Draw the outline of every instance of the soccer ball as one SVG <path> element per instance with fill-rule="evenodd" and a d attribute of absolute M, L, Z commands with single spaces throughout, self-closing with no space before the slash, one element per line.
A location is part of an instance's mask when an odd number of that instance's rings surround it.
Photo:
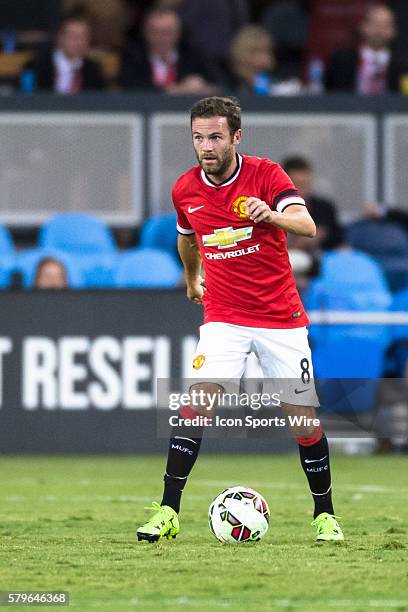
<path fill-rule="evenodd" d="M 228 543 L 255 542 L 261 540 L 267 532 L 269 524 L 269 509 L 266 501 L 259 493 L 250 488 L 242 486 L 235 486 L 225 490 L 217 496 L 211 504 L 209 510 L 209 522 L 210 528 L 217 539 L 224 543 Z"/>

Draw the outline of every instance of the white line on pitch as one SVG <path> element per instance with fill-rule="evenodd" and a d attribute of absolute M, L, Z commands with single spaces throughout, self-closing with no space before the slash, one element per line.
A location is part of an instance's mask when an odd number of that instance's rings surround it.
<path fill-rule="evenodd" d="M 408 487 L 401 486 L 397 487 L 391 487 L 367 484 L 336 484 L 335 489 L 377 494 L 386 494 L 390 493 L 397 494 L 408 489 Z M 304 484 L 287 483 L 264 481 L 251 481 L 251 487 L 259 487 L 275 489 L 304 489 Z M 196 480 L 191 482 L 191 485 L 211 487 L 226 487 L 226 480 Z"/>

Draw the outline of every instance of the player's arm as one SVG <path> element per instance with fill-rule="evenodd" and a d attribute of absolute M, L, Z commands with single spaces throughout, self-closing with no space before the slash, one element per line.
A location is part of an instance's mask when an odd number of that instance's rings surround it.
<path fill-rule="evenodd" d="M 184 267 L 186 283 L 187 285 L 187 295 L 190 300 L 198 304 L 202 303 L 202 299 L 204 294 L 203 280 L 201 276 L 201 269 L 202 263 L 199 248 L 195 234 L 190 234 L 186 235 L 178 234 L 178 251 Z"/>
<path fill-rule="evenodd" d="M 316 235 L 316 226 L 306 207 L 300 204 L 294 204 L 286 207 L 283 212 L 279 212 L 272 210 L 268 204 L 258 198 L 250 197 L 246 203 L 246 209 L 251 219 L 256 223 L 264 222 L 269 223 L 278 227 L 289 233 L 312 238 Z"/>

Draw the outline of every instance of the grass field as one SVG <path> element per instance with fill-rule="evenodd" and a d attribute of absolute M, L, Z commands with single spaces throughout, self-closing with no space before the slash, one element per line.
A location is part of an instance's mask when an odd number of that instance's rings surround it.
<path fill-rule="evenodd" d="M 182 512 L 182 532 L 175 541 L 157 544 L 137 543 L 133 534 L 149 512 L 142 508 L 155 499 L 160 500 L 163 457 L 72 457 L 0 458 L 0 590 L 65 590 L 70 592 L 71 606 L 77 610 L 223 610 L 343 610 L 364 612 L 369 609 L 407 611 L 408 607 L 408 457 L 333 457 L 332 464 L 336 485 L 335 502 L 347 538 L 344 543 L 316 544 L 311 526 L 311 507 L 305 478 L 296 456 L 247 456 L 219 457 L 202 455 L 187 486 Z M 245 484 L 257 488 L 268 500 L 271 511 L 271 526 L 262 543 L 233 546 L 222 545 L 214 539 L 207 526 L 207 509 L 212 498 L 228 485 Z"/>

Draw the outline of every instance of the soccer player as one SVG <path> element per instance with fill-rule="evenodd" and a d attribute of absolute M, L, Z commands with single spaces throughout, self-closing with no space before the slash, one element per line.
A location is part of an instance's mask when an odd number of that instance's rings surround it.
<path fill-rule="evenodd" d="M 311 355 L 307 337 L 308 319 L 297 292 L 286 249 L 286 232 L 313 237 L 316 231 L 315 225 L 293 183 L 279 165 L 269 160 L 236 153 L 242 137 L 241 111 L 238 99 L 226 97 L 210 97 L 198 101 L 191 110 L 192 141 L 199 164 L 176 180 L 172 195 L 178 218 L 178 247 L 185 271 L 188 298 L 195 303 L 204 304 L 205 314 L 191 376 L 197 381 L 190 389 L 214 392 L 224 388 L 216 380 L 236 380 L 242 378 L 248 356 L 253 350 L 258 356 L 265 378 L 293 381 L 282 407 L 286 414 L 300 414 L 314 419 L 318 402 L 314 387 Z M 175 537 L 179 532 L 178 516 L 182 492 L 199 453 L 203 427 L 196 429 L 194 437 L 179 436 L 179 428 L 173 428 L 164 480 L 164 492 L 161 504 L 153 502 L 154 516 L 136 531 L 138 539 L 152 541 Z M 300 461 L 307 478 L 314 502 L 314 519 L 312 524 L 317 530 L 317 540 L 344 540 L 343 533 L 334 515 L 332 500 L 328 442 L 320 426 L 292 432 L 299 446 Z M 181 416 L 186 418 L 206 414 L 207 406 L 193 406 L 182 409 Z M 205 289 L 200 273 L 203 264 L 205 274 Z"/>

